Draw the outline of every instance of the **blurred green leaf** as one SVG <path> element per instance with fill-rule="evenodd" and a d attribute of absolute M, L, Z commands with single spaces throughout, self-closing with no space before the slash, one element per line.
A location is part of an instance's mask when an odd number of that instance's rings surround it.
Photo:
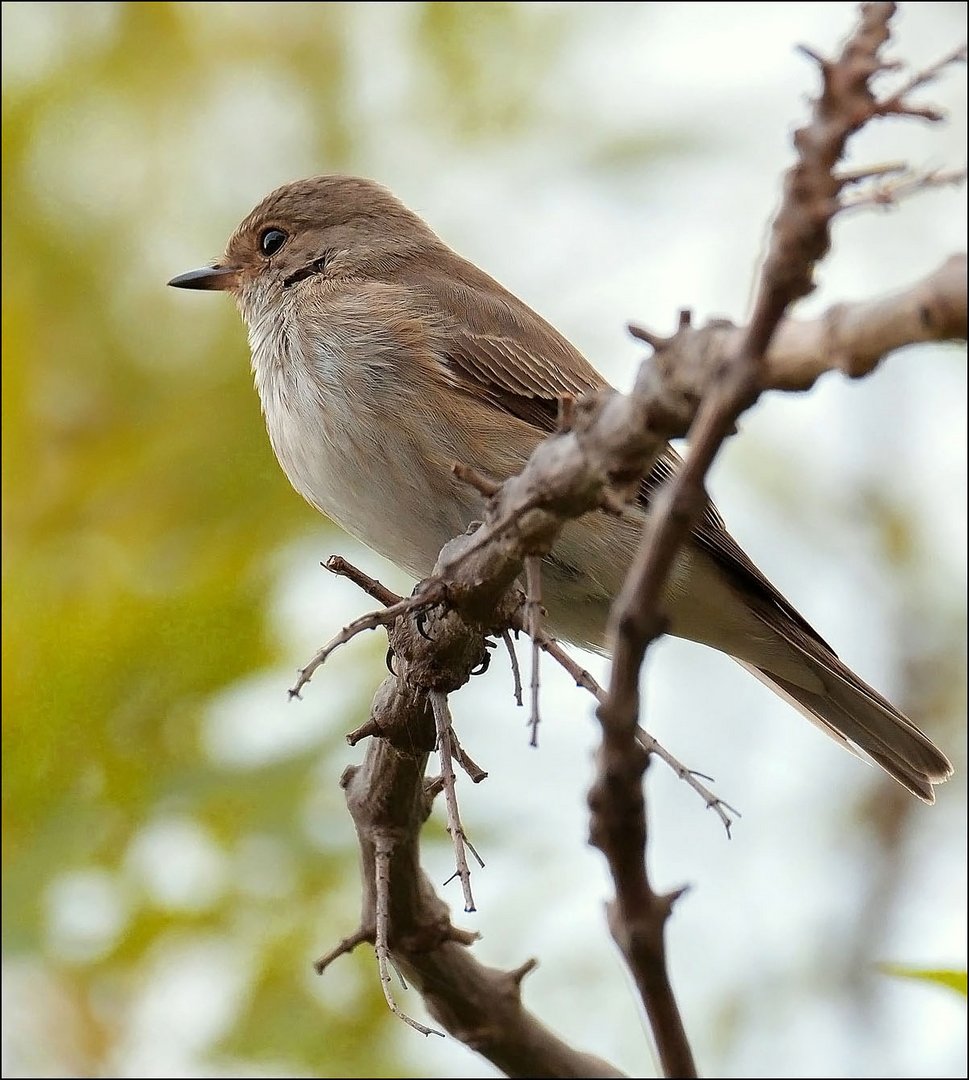
<path fill-rule="evenodd" d="M 927 969 L 889 963 L 885 963 L 878 967 L 884 974 L 900 978 L 910 979 L 940 985 L 954 991 L 963 997 L 967 997 L 967 974 L 966 970 L 944 969 Z"/>
<path fill-rule="evenodd" d="M 177 295 L 164 288 L 166 277 L 211 256 L 257 196 L 291 175 L 350 168 L 378 130 L 359 52 L 369 16 L 365 5 L 120 3 L 103 5 L 4 4 L 3 189 L 3 932 L 6 958 L 24 960 L 39 998 L 26 1004 L 40 1026 L 13 1067 L 21 1075 L 97 1075 L 114 1069 L 128 1035 L 113 1002 L 140 999 L 164 958 L 197 940 L 221 942 L 244 971 L 241 996 L 207 1049 L 312 1075 L 402 1074 L 376 971 L 363 952 L 322 981 L 311 974 L 311 959 L 354 927 L 358 859 L 336 786 L 338 768 L 319 765 L 342 745 L 338 733 L 358 725 L 373 679 L 362 674 L 360 700 L 299 754 L 237 770 L 213 761 L 205 747 L 209 707 L 242 679 L 299 663 L 273 633 L 266 615 L 294 540 L 326 535 L 327 524 L 290 489 L 273 458 L 251 382 L 244 330 L 224 298 Z M 385 13 L 409 25 L 401 113 L 457 131 L 502 133 L 532 113 L 532 89 L 552 48 L 554 17 L 505 4 L 418 4 Z M 117 910 L 116 925 L 84 909 L 75 883 L 94 880 Z M 352 981 L 348 1000 L 329 1008 L 327 996 Z M 340 820 L 321 828 L 316 818 L 332 804 Z M 55 996 L 69 1021 L 45 1020 Z M 235 195 L 240 148 L 249 170 Z M 320 915 L 339 901 L 339 912 L 324 926 Z M 362 649 L 360 664 L 380 661 Z"/>

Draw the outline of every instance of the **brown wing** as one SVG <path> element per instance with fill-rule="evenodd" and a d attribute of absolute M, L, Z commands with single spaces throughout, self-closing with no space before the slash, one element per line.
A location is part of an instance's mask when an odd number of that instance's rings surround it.
<path fill-rule="evenodd" d="M 479 271 L 465 263 L 469 279 L 480 274 L 481 281 L 427 278 L 420 282 L 433 306 L 446 319 L 449 347 L 444 361 L 455 388 L 550 433 L 556 429 L 559 398 L 577 396 L 609 385 L 563 336 L 523 303 Z M 692 538 L 729 573 L 736 586 L 747 590 L 777 615 L 785 616 L 830 653 L 834 651 L 759 570 L 727 531 L 724 520 L 709 501 Z M 640 501 L 645 508 L 660 486 L 669 480 L 681 465 L 680 456 L 668 445 L 641 486 Z"/>

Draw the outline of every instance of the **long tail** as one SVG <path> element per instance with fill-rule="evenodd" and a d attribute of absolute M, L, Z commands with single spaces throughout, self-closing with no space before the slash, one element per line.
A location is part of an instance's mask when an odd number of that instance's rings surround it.
<path fill-rule="evenodd" d="M 954 771 L 948 759 L 917 726 L 853 673 L 832 652 L 820 657 L 815 647 L 808 650 L 794 645 L 823 684 L 824 690 L 809 690 L 771 672 L 742 661 L 743 666 L 839 742 L 859 749 L 911 792 L 929 804 L 935 801 L 933 785 L 945 781 Z"/>

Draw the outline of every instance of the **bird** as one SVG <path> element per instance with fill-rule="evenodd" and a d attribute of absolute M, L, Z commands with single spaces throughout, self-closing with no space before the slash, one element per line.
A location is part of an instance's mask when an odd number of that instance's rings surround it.
<path fill-rule="evenodd" d="M 263 198 L 234 231 L 220 260 L 169 280 L 172 287 L 229 292 L 248 330 L 253 375 L 273 450 L 290 483 L 310 504 L 356 538 L 417 578 L 428 577 L 444 544 L 484 517 L 484 497 L 451 471 L 458 461 L 499 482 L 520 471 L 538 443 L 556 429 L 560 399 L 607 389 L 609 384 L 571 343 L 524 302 L 446 244 L 427 223 L 378 182 L 359 176 L 323 175 L 283 185 Z M 951 762 L 915 724 L 850 670 L 738 545 L 711 501 L 675 561 L 662 597 L 668 633 L 728 654 L 844 747 L 861 752 L 921 800 L 934 802 L 933 786 L 952 775 Z M 591 514 L 567 524 L 542 566 L 542 600 L 551 632 L 566 641 L 607 654 L 609 610 L 634 554 L 650 500 L 682 463 L 668 445 L 643 481 L 633 506 L 624 515 Z"/>

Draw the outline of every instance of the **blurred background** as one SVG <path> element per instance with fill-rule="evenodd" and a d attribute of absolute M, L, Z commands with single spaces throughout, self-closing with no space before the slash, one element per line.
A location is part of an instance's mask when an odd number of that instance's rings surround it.
<path fill-rule="evenodd" d="M 671 329 L 678 307 L 744 318 L 755 262 L 814 73 L 794 43 L 832 50 L 853 22 L 853 4 L 562 3 L 8 3 L 3 5 L 3 1069 L 4 1076 L 493 1076 L 492 1067 L 452 1040 L 425 1040 L 387 1015 L 371 951 L 363 947 L 316 978 L 310 961 L 357 925 L 357 850 L 337 778 L 363 752 L 345 747 L 384 671 L 380 634 L 355 641 L 318 674 L 299 703 L 285 699 L 297 666 L 370 600 L 318 566 L 338 551 L 402 592 L 413 584 L 316 515 L 286 484 L 265 438 L 240 320 L 225 297 L 166 290 L 166 279 L 217 256 L 234 225 L 276 184 L 325 171 L 359 172 L 385 182 L 452 244 L 552 320 L 619 387 L 629 386 L 641 352 L 623 330 L 629 320 Z M 929 346 L 897 355 L 859 384 L 829 376 L 808 394 L 763 399 L 718 461 L 711 488 L 737 539 L 852 666 L 924 726 L 952 757 L 957 773 L 930 809 L 823 737 L 726 658 L 680 642 L 662 642 L 648 658 L 645 686 L 648 728 L 744 813 L 731 841 L 690 790 L 656 764 L 650 769 L 651 864 L 657 888 L 691 885 L 668 930 L 673 975 L 703 1073 L 721 1076 L 965 1076 L 965 1000 L 945 989 L 882 975 L 879 962 L 962 968 L 966 965 L 966 350 Z M 479 913 L 463 916 L 456 881 L 445 887 L 459 924 L 481 930 L 480 960 L 508 967 L 539 956 L 525 999 L 551 1027 L 637 1076 L 654 1070 L 648 1041 L 601 915 L 609 891 L 600 856 L 586 846 L 586 800 L 596 730 L 588 699 L 546 665 L 541 749 L 532 752 L 503 658 L 451 701 L 463 743 L 491 775 L 480 787 L 458 782 L 465 825 L 488 865 L 474 876 Z M 805 313 L 907 284 L 965 244 L 965 192 L 945 190 L 841 221 Z M 956 71 L 924 94 L 951 110 L 948 126 L 887 122 L 859 138 L 851 164 L 907 159 L 917 165 L 961 165 L 965 156 L 966 80 Z M 965 39 L 965 4 L 903 4 L 894 54 L 924 66 Z M 439 814 L 426 829 L 426 865 L 443 883 L 453 864 Z M 397 993 L 402 1008 L 421 1016 L 416 995 Z"/>

